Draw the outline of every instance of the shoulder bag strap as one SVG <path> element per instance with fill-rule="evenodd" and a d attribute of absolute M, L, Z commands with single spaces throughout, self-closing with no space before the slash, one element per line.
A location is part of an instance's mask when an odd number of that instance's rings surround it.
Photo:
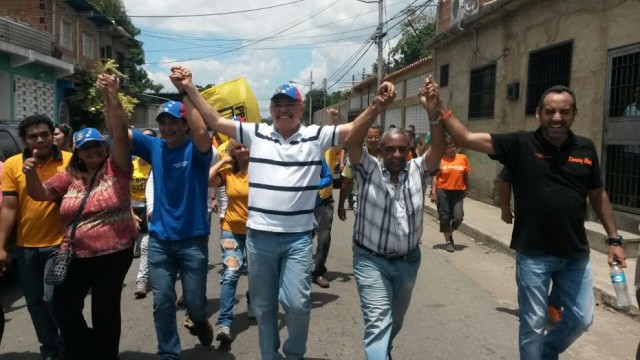
<path fill-rule="evenodd" d="M 94 174 L 92 178 L 85 194 L 81 202 L 76 216 L 72 224 L 72 228 L 68 243 L 68 246 L 71 247 L 73 243 L 75 236 L 76 230 L 81 218 L 85 205 L 93 187 L 95 181 L 98 174 L 102 169 L 101 166 Z"/>

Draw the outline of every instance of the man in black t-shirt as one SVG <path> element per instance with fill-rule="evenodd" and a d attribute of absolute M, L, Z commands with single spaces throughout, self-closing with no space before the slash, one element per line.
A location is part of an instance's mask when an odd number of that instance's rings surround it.
<path fill-rule="evenodd" d="M 609 237 L 609 264 L 616 262 L 626 268 L 626 256 L 617 231 L 609 198 L 603 188 L 597 152 L 591 140 L 573 134 L 570 130 L 577 113 L 576 99 L 573 90 L 563 86 L 549 88 L 542 96 L 535 115 L 541 126 L 534 132 L 521 131 L 503 134 L 471 133 L 440 100 L 439 113 L 447 131 L 461 147 L 485 153 L 507 166 L 511 172 L 515 203 L 515 219 L 511 246 L 516 252 L 516 278 L 520 311 L 519 343 L 521 359 L 553 359 L 569 347 L 593 322 L 594 299 L 589 251 L 584 222 L 587 212 L 587 196 Z M 562 320 L 546 333 L 548 292 L 551 280 L 565 310 Z"/>

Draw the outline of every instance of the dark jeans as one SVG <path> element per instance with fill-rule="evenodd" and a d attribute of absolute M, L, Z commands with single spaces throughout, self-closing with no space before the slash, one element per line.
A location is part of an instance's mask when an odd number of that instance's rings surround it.
<path fill-rule="evenodd" d="M 120 336 L 121 330 L 121 294 L 123 281 L 133 259 L 132 248 L 113 253 L 89 258 L 73 258 L 67 276 L 64 283 L 55 287 L 53 301 L 55 313 L 58 320 L 63 337 L 68 340 L 66 345 L 68 358 L 73 360 L 80 359 L 101 359 L 110 360 L 118 358 Z M 91 315 L 93 328 L 89 328 L 83 315 L 84 301 L 88 293 L 91 288 Z"/>
<path fill-rule="evenodd" d="M 457 229 L 462 222 L 464 214 L 463 205 L 464 191 L 460 190 L 451 190 L 437 189 L 437 207 L 439 219 L 440 232 L 451 232 Z"/>
<path fill-rule="evenodd" d="M 4 331 L 4 327 L 5 319 L 3 307 L 1 303 L 0 304 L 0 345 L 1 343 Z"/>
<path fill-rule="evenodd" d="M 315 232 L 317 236 L 317 245 L 314 263 L 314 268 L 312 272 L 312 277 L 322 276 L 326 273 L 327 269 L 325 265 L 330 248 L 331 240 L 331 232 L 333 220 L 334 208 L 334 202 L 331 198 L 323 201 L 315 208 L 314 212 L 318 226 Z"/>
<path fill-rule="evenodd" d="M 45 285 L 44 280 L 45 266 L 50 255 L 56 250 L 58 246 L 42 247 L 38 248 L 24 247 L 17 246 L 15 253 L 19 274 L 21 289 L 23 293 L 32 322 L 36 332 L 37 338 L 40 344 L 40 352 L 43 357 L 50 356 L 57 356 L 58 351 L 58 347 L 56 343 L 58 336 L 58 327 L 55 321 L 50 301 L 52 297 L 51 293 L 53 289 L 50 285 Z"/>

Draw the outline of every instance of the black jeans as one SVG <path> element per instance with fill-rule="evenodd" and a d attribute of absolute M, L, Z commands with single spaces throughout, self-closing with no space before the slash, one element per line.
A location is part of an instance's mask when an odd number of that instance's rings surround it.
<path fill-rule="evenodd" d="M 0 304 L 0 345 L 1 343 L 4 331 L 5 321 L 5 319 L 3 307 L 1 303 Z"/>
<path fill-rule="evenodd" d="M 330 248 L 331 240 L 331 234 L 334 210 L 334 200 L 331 198 L 320 201 L 322 202 L 315 208 L 314 212 L 318 226 L 315 232 L 317 236 L 317 245 L 314 263 L 314 268 L 312 272 L 312 277 L 322 276 L 326 273 L 327 269 L 325 265 Z"/>
<path fill-rule="evenodd" d="M 439 220 L 440 232 L 451 232 L 457 229 L 462 222 L 464 214 L 463 207 L 464 191 L 460 190 L 451 190 L 437 189 L 437 208 L 439 216 Z"/>
<path fill-rule="evenodd" d="M 57 286 L 54 291 L 53 302 L 56 317 L 59 323 L 61 333 L 67 341 L 67 357 L 72 360 L 97 359 L 113 360 L 118 358 L 120 336 L 121 330 L 121 294 L 123 281 L 133 259 L 132 248 L 109 254 L 90 258 L 74 258 L 64 283 Z M 91 314 L 93 329 L 88 326 L 82 312 L 89 289 L 91 289 Z"/>

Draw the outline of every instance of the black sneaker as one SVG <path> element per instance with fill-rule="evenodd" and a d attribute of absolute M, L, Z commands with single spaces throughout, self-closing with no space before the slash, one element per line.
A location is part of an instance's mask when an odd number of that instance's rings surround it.
<path fill-rule="evenodd" d="M 209 346 L 213 343 L 214 335 L 213 328 L 209 321 L 206 321 L 205 324 L 191 328 L 189 330 L 191 334 L 197 336 L 202 346 Z"/>

